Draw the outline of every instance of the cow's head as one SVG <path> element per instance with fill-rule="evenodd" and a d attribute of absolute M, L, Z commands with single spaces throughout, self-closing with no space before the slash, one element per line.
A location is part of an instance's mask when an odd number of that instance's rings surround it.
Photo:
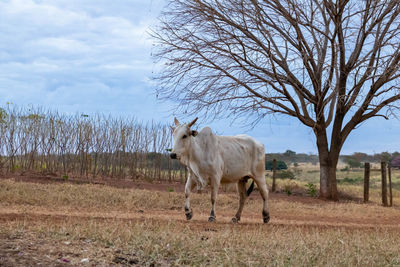
<path fill-rule="evenodd" d="M 190 146 L 190 139 L 195 136 L 197 135 L 197 131 L 191 130 L 190 127 L 196 122 L 198 118 L 196 118 L 191 122 L 187 124 L 180 124 L 180 122 L 176 119 L 178 118 L 174 118 L 175 127 L 172 129 L 173 133 L 174 145 L 172 150 L 170 156 L 173 159 L 178 159 L 178 160 L 182 158 L 182 156 L 186 156 L 189 150 Z"/>

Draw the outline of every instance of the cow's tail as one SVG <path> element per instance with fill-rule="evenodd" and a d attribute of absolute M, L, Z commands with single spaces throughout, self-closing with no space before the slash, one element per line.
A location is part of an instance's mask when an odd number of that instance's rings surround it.
<path fill-rule="evenodd" d="M 247 196 L 251 196 L 250 195 L 252 192 L 254 188 L 254 180 L 253 180 L 250 186 L 247 191 Z"/>

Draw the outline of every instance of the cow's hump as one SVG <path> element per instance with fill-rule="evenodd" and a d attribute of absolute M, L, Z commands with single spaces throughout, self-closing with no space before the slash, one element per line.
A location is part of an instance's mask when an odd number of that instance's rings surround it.
<path fill-rule="evenodd" d="M 215 153 L 211 151 L 215 150 L 215 147 L 217 143 L 216 136 L 217 135 L 214 135 L 210 127 L 204 127 L 195 138 L 197 143 L 202 149 L 204 153 L 209 155 L 211 153 Z"/>
<path fill-rule="evenodd" d="M 204 127 L 199 133 L 199 135 L 204 136 L 209 136 L 213 134 L 211 128 L 207 126 L 208 127 Z"/>

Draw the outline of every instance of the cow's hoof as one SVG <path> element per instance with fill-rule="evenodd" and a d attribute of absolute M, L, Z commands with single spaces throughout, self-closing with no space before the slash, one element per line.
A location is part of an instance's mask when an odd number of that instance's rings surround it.
<path fill-rule="evenodd" d="M 269 213 L 265 213 L 264 215 L 263 213 L 263 219 L 264 223 L 268 223 L 270 220 L 270 218 Z"/>
<path fill-rule="evenodd" d="M 232 223 L 239 223 L 240 219 L 241 218 L 233 217 L 232 219 Z"/>
<path fill-rule="evenodd" d="M 191 220 L 193 216 L 193 212 L 191 211 L 187 213 L 185 213 L 186 217 L 187 220 Z"/>
<path fill-rule="evenodd" d="M 215 222 L 216 220 L 216 218 L 211 216 L 210 218 L 209 216 L 208 222 Z"/>

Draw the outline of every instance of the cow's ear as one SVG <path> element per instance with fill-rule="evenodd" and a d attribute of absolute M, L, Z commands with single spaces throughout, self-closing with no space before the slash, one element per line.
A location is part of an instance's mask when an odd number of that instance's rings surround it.
<path fill-rule="evenodd" d="M 174 117 L 174 122 L 176 126 L 179 126 L 180 123 L 176 117 Z"/>
<path fill-rule="evenodd" d="M 195 137 L 196 136 L 198 135 L 198 132 L 194 130 L 192 130 L 191 133 L 191 135 Z"/>

